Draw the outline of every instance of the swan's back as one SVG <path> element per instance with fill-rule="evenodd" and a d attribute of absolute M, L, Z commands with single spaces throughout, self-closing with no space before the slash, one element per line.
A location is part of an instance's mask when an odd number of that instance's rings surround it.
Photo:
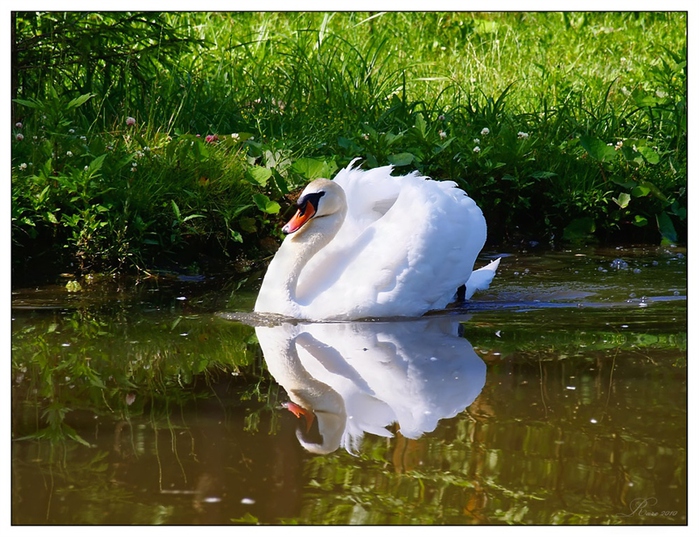
<path fill-rule="evenodd" d="M 306 318 L 323 319 L 398 316 L 418 316 L 432 309 L 441 309 L 453 298 L 455 290 L 467 281 L 486 238 L 485 219 L 474 201 L 452 182 L 433 181 L 414 172 L 404 177 L 391 176 L 392 166 L 363 171 L 351 166 L 339 172 L 334 180 L 346 192 L 348 211 L 344 223 L 333 240 L 309 261 L 299 279 L 297 298 Z"/>

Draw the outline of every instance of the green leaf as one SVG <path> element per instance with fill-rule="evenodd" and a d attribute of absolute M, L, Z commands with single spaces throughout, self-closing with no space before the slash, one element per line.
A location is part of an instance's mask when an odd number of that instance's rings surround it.
<path fill-rule="evenodd" d="M 612 198 L 615 203 L 621 208 L 626 208 L 629 204 L 631 197 L 628 193 L 624 192 L 622 192 L 619 196 L 619 198 Z"/>
<path fill-rule="evenodd" d="M 253 200 L 259 209 L 264 212 L 268 214 L 276 214 L 280 212 L 281 206 L 275 201 L 270 200 L 266 195 L 257 193 L 253 195 Z"/>
<path fill-rule="evenodd" d="M 332 160 L 328 162 L 322 159 L 317 159 L 305 157 L 297 160 L 291 166 L 292 170 L 301 175 L 309 181 L 319 178 L 329 178 L 332 173 L 337 169 L 337 165 Z"/>
<path fill-rule="evenodd" d="M 549 171 L 536 171 L 531 174 L 530 175 L 529 177 L 536 179 L 547 179 L 555 177 L 559 174 Z"/>
<path fill-rule="evenodd" d="M 677 233 L 671 220 L 669 216 L 666 212 L 662 212 L 656 215 L 657 224 L 662 237 L 662 244 L 674 244 L 678 241 Z"/>
<path fill-rule="evenodd" d="M 12 99 L 14 103 L 15 102 L 24 106 L 35 109 L 40 108 L 40 103 L 37 102 L 32 100 L 18 99 Z"/>
<path fill-rule="evenodd" d="M 260 166 L 253 166 L 246 171 L 246 177 L 251 183 L 256 184 L 260 186 L 266 186 L 269 179 L 272 175 L 272 171 L 270 169 Z"/>
<path fill-rule="evenodd" d="M 624 188 L 629 189 L 635 187 L 637 183 L 635 181 L 622 179 L 617 176 L 611 176 L 610 179 L 612 182 Z"/>
<path fill-rule="evenodd" d="M 182 222 L 186 222 L 191 220 L 194 219 L 201 218 L 205 218 L 205 215 L 197 214 L 191 214 L 193 215 L 189 215 L 182 220 Z"/>
<path fill-rule="evenodd" d="M 103 164 L 106 157 L 106 153 L 97 157 L 91 161 L 88 167 L 87 173 L 91 177 L 100 170 Z"/>
<path fill-rule="evenodd" d="M 564 228 L 563 237 L 564 240 L 579 241 L 586 238 L 595 231 L 596 227 L 594 219 L 590 217 L 583 217 L 572 220 L 569 225 Z"/>
<path fill-rule="evenodd" d="M 179 220 L 181 219 L 181 212 L 178 206 L 174 200 L 171 200 L 171 205 L 173 209 L 173 211 L 178 221 Z"/>
<path fill-rule="evenodd" d="M 230 232 L 231 238 L 235 241 L 241 243 L 243 243 L 243 238 L 241 234 L 237 231 L 233 230 L 229 230 Z"/>
<path fill-rule="evenodd" d="M 421 113 L 417 113 L 419 114 L 416 114 L 415 123 L 415 127 L 423 140 L 425 138 L 427 127 L 426 128 L 426 123 Z"/>
<path fill-rule="evenodd" d="M 651 148 L 647 146 L 642 146 L 637 148 L 638 152 L 642 154 L 646 161 L 651 164 L 658 164 L 660 160 L 660 156 L 656 151 Z"/>
<path fill-rule="evenodd" d="M 657 99 L 651 95 L 645 92 L 639 88 L 635 88 L 632 93 L 632 97 L 636 105 L 641 108 L 655 106 L 657 103 Z"/>
<path fill-rule="evenodd" d="M 289 194 L 289 190 L 287 182 L 283 176 L 275 169 L 273 171 L 273 180 L 275 185 L 282 195 L 286 195 Z"/>
<path fill-rule="evenodd" d="M 647 225 L 648 221 L 646 217 L 641 215 L 635 215 L 633 223 L 635 225 L 638 227 L 643 227 Z"/>
<path fill-rule="evenodd" d="M 403 166 L 411 164 L 415 160 L 415 156 L 411 153 L 407 152 L 391 155 L 387 158 L 390 163 L 395 166 Z"/>
<path fill-rule="evenodd" d="M 648 195 L 651 191 L 651 188 L 645 184 L 642 184 L 638 185 L 632 189 L 631 194 L 635 197 L 644 197 Z"/>
<path fill-rule="evenodd" d="M 589 136 L 583 136 L 579 139 L 581 145 L 592 158 L 600 162 L 605 162 L 611 160 L 616 157 L 616 152 L 613 146 L 609 146 L 600 139 Z"/>
<path fill-rule="evenodd" d="M 84 94 L 72 100 L 68 103 L 67 107 L 69 110 L 75 108 L 79 107 L 92 97 L 92 94 Z"/>

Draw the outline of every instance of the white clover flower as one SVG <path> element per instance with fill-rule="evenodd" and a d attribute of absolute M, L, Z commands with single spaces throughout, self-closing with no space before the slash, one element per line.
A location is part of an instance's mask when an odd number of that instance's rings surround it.
<path fill-rule="evenodd" d="M 87 165 L 85 166 L 84 167 L 84 171 L 88 171 L 89 170 L 89 166 Z"/>
<path fill-rule="evenodd" d="M 81 142 L 82 141 L 86 141 L 86 136 L 82 135 L 80 137 Z"/>
<path fill-rule="evenodd" d="M 71 129 L 68 130 L 69 134 L 74 134 L 75 132 L 75 130 L 71 128 Z"/>
<path fill-rule="evenodd" d="M 70 157 L 74 156 L 73 155 L 72 151 L 68 150 L 66 153 L 66 156 Z"/>
<path fill-rule="evenodd" d="M 131 117 L 127 117 L 126 121 L 126 125 L 128 126 L 132 126 L 135 125 L 136 121 L 135 118 Z"/>
<path fill-rule="evenodd" d="M 480 143 L 480 139 L 478 138 L 474 138 L 473 141 L 475 144 L 479 144 Z"/>
<path fill-rule="evenodd" d="M 444 121 L 445 120 L 445 116 L 444 114 L 440 114 L 438 117 L 438 118 L 440 121 Z"/>
<path fill-rule="evenodd" d="M 27 168 L 27 164 L 25 163 L 21 163 L 19 166 L 20 169 L 22 170 L 26 170 Z"/>
<path fill-rule="evenodd" d="M 481 130 L 481 135 L 485 136 L 489 134 L 490 132 L 489 128 L 485 127 Z"/>
<path fill-rule="evenodd" d="M 527 132 L 520 131 L 517 135 L 519 139 L 527 139 L 529 138 L 529 134 Z"/>
<path fill-rule="evenodd" d="M 441 130 L 439 131 L 439 135 L 441 139 L 445 139 L 447 137 L 447 133 L 445 131 Z"/>
<path fill-rule="evenodd" d="M 19 133 L 17 134 L 16 135 L 16 140 L 21 141 L 25 138 L 24 137 L 23 134 Z"/>
<path fill-rule="evenodd" d="M 475 146 L 473 149 L 474 154 L 475 153 L 479 153 L 480 152 L 480 148 L 479 146 Z"/>
<path fill-rule="evenodd" d="M 15 124 L 16 128 L 21 129 L 23 126 L 24 125 L 20 122 L 18 122 Z"/>
<path fill-rule="evenodd" d="M 237 141 L 240 138 L 238 133 L 232 133 L 231 136 L 232 139 Z"/>
<path fill-rule="evenodd" d="M 365 140 L 368 140 L 369 138 L 369 134 L 367 133 L 363 133 L 362 136 Z"/>
<path fill-rule="evenodd" d="M 622 140 L 618 140 L 614 147 L 616 151 L 620 150 L 623 145 L 623 141 Z"/>

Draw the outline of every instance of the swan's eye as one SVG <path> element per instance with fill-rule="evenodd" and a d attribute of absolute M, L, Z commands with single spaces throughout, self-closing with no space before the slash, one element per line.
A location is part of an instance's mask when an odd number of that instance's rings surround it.
<path fill-rule="evenodd" d="M 325 191 L 316 192 L 307 194 L 298 199 L 297 205 L 299 208 L 299 215 L 303 216 L 305 213 L 309 203 L 312 205 L 314 213 L 317 212 L 318 204 L 320 198 L 325 195 Z"/>

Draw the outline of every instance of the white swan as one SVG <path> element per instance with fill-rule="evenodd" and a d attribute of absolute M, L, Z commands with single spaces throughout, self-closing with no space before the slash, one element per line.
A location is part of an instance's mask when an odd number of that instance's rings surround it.
<path fill-rule="evenodd" d="M 268 312 L 294 318 L 313 320 L 347 320 L 373 317 L 420 316 L 430 310 L 441 309 L 453 300 L 457 289 L 465 283 L 467 299 L 475 292 L 488 287 L 498 266 L 499 259 L 474 272 L 473 265 L 486 240 L 486 224 L 480 208 L 454 183 L 433 181 L 414 172 L 404 177 L 391 176 L 392 166 L 363 171 L 354 167 L 355 159 L 332 180 L 316 179 L 305 188 L 298 201 L 298 212 L 283 228 L 286 237 L 267 270 L 254 308 L 256 312 Z"/>

